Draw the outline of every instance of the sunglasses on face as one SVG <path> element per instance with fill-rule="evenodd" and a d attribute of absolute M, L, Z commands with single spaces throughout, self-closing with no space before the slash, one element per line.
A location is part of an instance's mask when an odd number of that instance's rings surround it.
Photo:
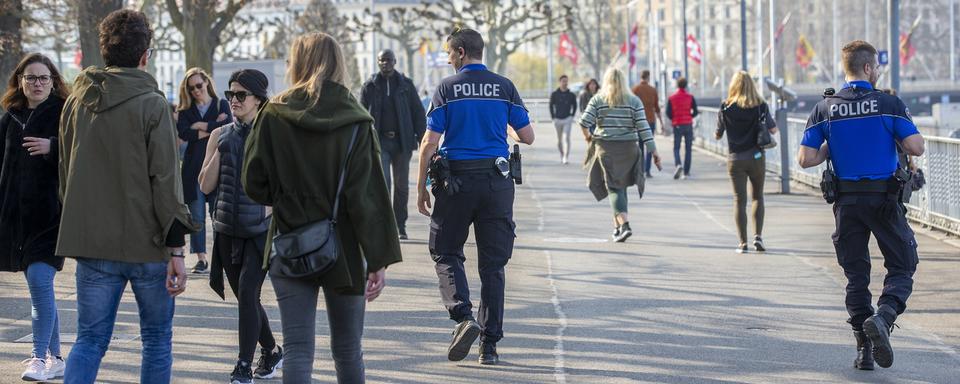
<path fill-rule="evenodd" d="M 227 101 L 231 101 L 235 97 L 237 101 L 243 103 L 247 97 L 251 95 L 251 94 L 245 91 L 224 91 L 224 95 Z"/>
<path fill-rule="evenodd" d="M 38 81 L 41 85 L 45 85 L 49 84 L 52 79 L 52 77 L 48 75 L 34 76 L 36 75 L 23 75 L 22 78 L 27 84 L 36 84 Z"/>
<path fill-rule="evenodd" d="M 204 88 L 205 84 L 204 82 L 193 85 L 188 85 L 188 90 L 201 90 Z"/>

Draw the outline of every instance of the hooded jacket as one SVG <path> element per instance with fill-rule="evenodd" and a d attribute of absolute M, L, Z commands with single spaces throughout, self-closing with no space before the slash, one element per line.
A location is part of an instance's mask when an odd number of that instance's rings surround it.
<path fill-rule="evenodd" d="M 58 125 L 64 100 L 52 94 L 48 99 L 37 106 L 32 112 L 22 109 L 10 110 L 0 118 L 0 137 L 3 141 L 0 153 L 2 164 L 0 171 L 0 270 L 15 272 L 26 270 L 27 266 L 35 262 L 45 262 L 59 270 L 63 267 L 63 258 L 54 255 L 60 218 L 60 202 L 58 196 L 58 175 L 57 171 L 58 157 Z M 22 145 L 24 136 L 50 139 L 50 153 L 32 157 Z"/>
<path fill-rule="evenodd" d="M 176 136 L 169 105 L 151 75 L 139 69 L 111 67 L 104 69 L 89 66 L 76 78 L 72 95 L 66 101 L 60 123 L 60 191 L 63 207 L 57 251 L 57 255 L 139 263 L 169 261 L 169 256 L 165 250 L 165 240 L 176 220 L 185 228 L 200 229 L 192 221 L 187 207 L 184 203 L 176 149 Z"/>
<path fill-rule="evenodd" d="M 401 261 L 398 231 L 380 161 L 380 146 L 372 126 L 373 119 L 348 90 L 337 83 L 326 81 L 315 104 L 304 91 L 294 91 L 283 103 L 270 101 L 258 115 L 246 143 L 242 182 L 245 191 L 252 200 L 274 208 L 263 263 L 268 264 L 272 238 L 277 232 L 284 233 L 307 224 L 330 218 L 339 176 L 354 127 L 359 130 L 346 170 L 336 230 L 343 252 L 330 271 L 318 278 L 321 285 L 345 294 L 358 295 L 364 293 L 366 274 Z"/>

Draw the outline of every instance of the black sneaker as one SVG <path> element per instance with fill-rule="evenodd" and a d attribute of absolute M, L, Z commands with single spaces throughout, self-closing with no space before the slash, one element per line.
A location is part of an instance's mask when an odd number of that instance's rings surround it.
<path fill-rule="evenodd" d="M 195 274 L 204 274 L 209 273 L 209 263 L 203 260 L 198 260 L 198 261 L 193 268 L 191 272 Z"/>
<path fill-rule="evenodd" d="M 448 360 L 453 361 L 461 361 L 469 354 L 469 350 L 481 332 L 481 328 L 472 317 L 468 319 L 460 322 L 456 327 L 453 333 L 453 339 L 448 349 Z"/>
<path fill-rule="evenodd" d="M 735 250 L 736 253 L 740 253 L 740 254 L 749 252 L 748 251 L 748 247 L 746 243 L 740 243 Z"/>
<path fill-rule="evenodd" d="M 237 363 L 231 375 L 231 380 L 230 384 L 253 384 L 253 377 L 250 363 L 241 360 L 237 362 Z"/>
<path fill-rule="evenodd" d="M 630 227 L 629 223 L 623 223 L 619 229 L 619 233 L 614 239 L 615 242 L 624 242 L 632 235 L 632 231 Z"/>
<path fill-rule="evenodd" d="M 275 348 L 275 352 L 270 350 L 262 349 L 260 357 L 257 363 L 257 367 L 254 373 L 254 376 L 259 379 L 269 379 L 275 377 L 277 370 L 281 369 L 283 364 L 283 349 L 278 344 Z"/>
<path fill-rule="evenodd" d="M 889 368 L 892 364 L 894 356 L 891 344 L 889 338 L 894 326 L 893 322 L 888 322 L 881 313 L 886 311 L 891 313 L 894 319 L 897 313 L 885 306 L 881 306 L 877 313 L 865 320 L 863 324 L 863 330 L 873 345 L 873 353 L 876 364 L 883 368 Z"/>
<path fill-rule="evenodd" d="M 620 227 L 615 227 L 611 239 L 612 241 L 616 241 L 616 240 L 620 233 Z"/>
<path fill-rule="evenodd" d="M 404 227 L 400 227 L 399 230 L 399 239 L 402 240 L 408 240 L 409 237 L 408 236 Z"/>
<path fill-rule="evenodd" d="M 763 243 L 763 242 L 762 238 L 758 235 L 754 238 L 753 244 L 757 252 L 766 252 L 766 249 Z"/>
<path fill-rule="evenodd" d="M 676 170 L 673 176 L 674 179 L 680 179 L 681 176 L 683 172 L 683 170 L 682 166 L 677 166 Z"/>
<path fill-rule="evenodd" d="M 478 362 L 482 365 L 495 365 L 499 363 L 499 356 L 496 350 L 496 343 L 487 343 L 481 342 L 480 345 Z"/>

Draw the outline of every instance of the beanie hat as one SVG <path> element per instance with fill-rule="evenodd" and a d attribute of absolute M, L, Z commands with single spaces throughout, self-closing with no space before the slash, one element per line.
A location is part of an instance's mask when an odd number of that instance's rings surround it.
<path fill-rule="evenodd" d="M 228 82 L 228 86 L 234 82 L 236 82 L 240 85 L 245 88 L 253 95 L 263 100 L 267 100 L 268 98 L 267 94 L 268 80 L 265 74 L 255 69 L 242 69 L 232 73 Z"/>

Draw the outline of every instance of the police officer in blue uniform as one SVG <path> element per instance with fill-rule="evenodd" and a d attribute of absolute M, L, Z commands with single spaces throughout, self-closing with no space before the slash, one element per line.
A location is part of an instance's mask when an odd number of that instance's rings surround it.
<path fill-rule="evenodd" d="M 833 204 L 836 226 L 833 238 L 838 260 L 847 278 L 846 306 L 857 343 L 858 354 L 854 364 L 857 369 L 872 370 L 875 363 L 885 368 L 892 366 L 893 354 L 889 339 L 896 317 L 905 310 L 918 260 L 915 237 L 906 220 L 900 199 L 905 182 L 904 164 L 898 164 L 898 148 L 908 155 L 919 156 L 924 152 L 924 142 L 900 98 L 874 89 L 879 73 L 876 49 L 865 41 L 857 40 L 844 45 L 842 57 L 847 82 L 834 95 L 828 95 L 818 103 L 810 115 L 798 155 L 800 166 L 805 168 L 831 161 L 835 174 L 825 171 L 824 194 Z M 868 244 L 871 233 L 875 237 L 882 253 L 887 271 L 876 313 L 873 306 L 869 285 L 871 265 Z"/>
<path fill-rule="evenodd" d="M 443 80 L 435 92 L 427 116 L 427 131 L 422 140 L 419 157 L 418 208 L 422 214 L 431 216 L 429 249 L 436 266 L 442 300 L 452 320 L 457 322 L 448 351 L 448 359 L 455 362 L 464 359 L 478 336 L 481 340 L 479 363 L 484 364 L 498 364 L 499 360 L 495 345 L 503 336 L 502 326 L 504 307 L 504 268 L 512 254 L 515 232 L 513 218 L 514 184 L 507 160 L 510 156 L 507 136 L 520 143 L 532 144 L 535 135 L 528 114 L 516 89 L 510 80 L 490 71 L 482 64 L 483 37 L 474 30 L 457 28 L 446 40 L 449 62 L 458 73 Z M 463 249 L 471 224 L 474 228 L 481 285 L 478 321 L 474 319 L 464 263 Z M 432 214 L 430 194 L 427 190 L 428 166 L 431 174 L 432 193 L 435 198 Z"/>

